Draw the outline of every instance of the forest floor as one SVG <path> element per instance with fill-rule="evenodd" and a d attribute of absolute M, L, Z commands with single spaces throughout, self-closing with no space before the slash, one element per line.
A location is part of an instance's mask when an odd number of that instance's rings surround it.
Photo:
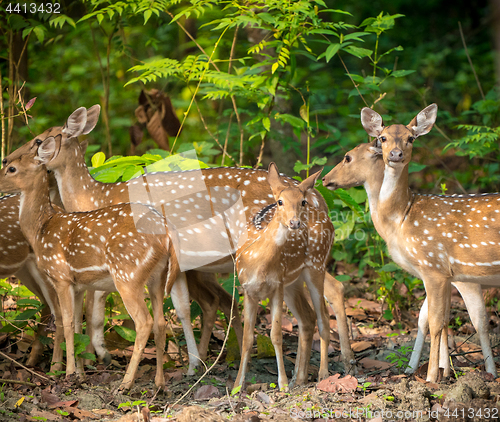
<path fill-rule="evenodd" d="M 345 376 L 339 360 L 340 350 L 334 315 L 331 311 L 330 378 L 321 384 L 315 382 L 319 366 L 319 337 L 315 334 L 310 370 L 310 383 L 284 392 L 277 389 L 277 366 L 269 346 L 270 315 L 263 307 L 258 319 L 258 339 L 247 376 L 247 389 L 231 395 L 239 361 L 228 362 L 231 346 L 220 354 L 219 362 L 202 378 L 203 369 L 197 376 L 185 376 L 186 354 L 171 337 L 165 364 L 166 388 L 158 393 L 154 385 L 155 360 L 153 347 L 146 350 L 134 388 L 126 395 L 116 393 L 131 353 L 131 343 L 124 342 L 112 331 L 106 338 L 113 357 L 111 366 L 96 365 L 95 369 L 87 369 L 85 380 L 46 377 L 50 357 L 48 352 L 37 368 L 23 368 L 29 338 L 0 335 L 0 421 L 118 421 L 122 422 L 205 421 L 286 421 L 290 420 L 403 421 L 451 420 L 455 421 L 498 420 L 500 416 L 500 381 L 484 371 L 481 352 L 462 300 L 455 291 L 452 301 L 453 341 L 449 346 L 452 353 L 453 373 L 450 379 L 434 383 L 425 383 L 426 363 L 413 375 L 404 375 L 404 367 L 415 339 L 418 309 L 398 314 L 399 324 L 381 319 L 381 306 L 366 289 L 366 283 L 351 284 L 347 290 L 346 308 L 352 330 L 352 344 L 358 364 L 358 373 L 354 376 Z M 283 323 L 285 362 L 287 373 L 291 379 L 297 345 L 296 319 L 286 314 Z M 500 319 L 498 313 L 490 309 L 490 336 L 495 355 L 499 355 Z M 212 339 L 209 366 L 218 357 L 225 333 L 221 322 Z M 427 341 L 421 362 L 427 362 L 429 346 Z M 174 325 L 174 333 L 180 332 L 180 327 Z"/>

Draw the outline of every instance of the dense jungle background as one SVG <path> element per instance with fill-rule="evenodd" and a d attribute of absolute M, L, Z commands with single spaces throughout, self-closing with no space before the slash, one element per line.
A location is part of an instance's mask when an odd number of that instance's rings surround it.
<path fill-rule="evenodd" d="M 326 174 L 355 145 L 370 140 L 360 123 L 360 108 L 371 107 L 383 116 L 385 124 L 408 123 L 423 107 L 435 102 L 439 108 L 437 123 L 430 134 L 417 140 L 410 169 L 410 184 L 415 191 L 427 193 L 497 192 L 500 188 L 500 2 L 496 0 L 471 2 L 384 0 L 366 2 L 315 0 L 222 1 L 210 0 L 62 0 L 56 3 L 2 1 L 0 5 L 0 74 L 1 154 L 2 158 L 49 127 L 62 125 L 75 109 L 100 104 L 102 108 L 99 124 L 88 136 L 87 162 L 95 178 L 105 182 L 127 180 L 143 168 L 171 155 L 195 150 L 201 166 L 245 166 L 265 168 L 273 160 L 285 174 L 301 178 L 324 165 Z M 345 284 L 351 318 L 373 330 L 370 335 L 394 338 L 403 333 L 410 335 L 424 295 L 422 283 L 391 262 L 385 246 L 370 221 L 364 188 L 330 191 L 320 186 L 337 232 L 329 271 Z M 0 281 L 1 309 L 0 350 L 21 360 L 39 318 L 40 302 L 14 279 Z M 107 333 L 126 343 L 135 336 L 117 294 L 108 296 Z M 468 334 L 471 326 L 462 304 L 456 306 L 450 326 L 457 333 Z M 498 320 L 499 301 L 495 289 L 484 293 L 494 326 Z M 389 361 L 401 369 L 407 361 L 409 348 L 398 349 L 402 343 L 395 340 L 397 347 Z M 28 393 L 10 391 L 15 387 L 7 382 L 1 388 L 0 402 Z M 183 345 L 176 322 L 170 352 L 177 354 Z M 19 415 L 19 406 L 4 407 L 11 418 Z M 7 360 L 0 369 L 12 376 L 15 370 Z M 193 303 L 192 318 L 199 325 L 199 308 Z M 382 344 L 375 344 L 359 346 L 359 353 Z M 222 282 L 232 292 L 233 276 Z M 366 396 L 371 381 L 357 391 Z M 160 168 L 165 170 L 182 168 L 182 163 Z M 354 328 L 360 339 L 367 332 Z M 220 319 L 221 338 L 226 323 Z M 269 406 L 268 395 L 260 401 Z M 262 318 L 268 315 L 263 304 Z"/>

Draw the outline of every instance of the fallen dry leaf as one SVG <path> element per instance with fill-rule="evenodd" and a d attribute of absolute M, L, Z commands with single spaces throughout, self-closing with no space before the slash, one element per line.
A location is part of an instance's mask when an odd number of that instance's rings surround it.
<path fill-rule="evenodd" d="M 212 398 L 216 398 L 220 397 L 220 393 L 216 386 L 210 385 L 204 385 L 198 389 L 195 393 L 194 396 L 194 400 L 209 400 Z"/>
<path fill-rule="evenodd" d="M 387 369 L 393 366 L 393 364 L 388 362 L 367 358 L 364 358 L 360 360 L 360 362 L 364 368 L 369 369 Z"/>
<path fill-rule="evenodd" d="M 344 378 L 340 378 L 340 374 L 337 373 L 322 381 L 318 383 L 317 388 L 322 391 L 329 392 L 335 392 L 346 393 L 354 390 L 358 387 L 358 382 L 356 378 L 350 375 L 346 375 Z"/>
<path fill-rule="evenodd" d="M 355 342 L 351 344 L 351 349 L 352 347 L 353 352 L 361 352 L 370 348 L 374 346 L 374 344 L 373 342 L 363 341 L 358 341 L 360 342 Z"/>

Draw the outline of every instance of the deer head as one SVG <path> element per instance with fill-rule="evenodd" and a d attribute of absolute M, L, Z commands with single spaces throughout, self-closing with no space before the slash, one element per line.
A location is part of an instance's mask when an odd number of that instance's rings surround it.
<path fill-rule="evenodd" d="M 368 180 L 380 178 L 381 173 L 383 176 L 384 164 L 381 158 L 382 154 L 382 149 L 377 146 L 377 141 L 370 143 L 360 144 L 350 151 L 346 153 L 342 161 L 327 174 L 322 180 L 324 186 L 331 190 L 339 188 L 347 189 L 356 186 L 362 185 Z"/>
<path fill-rule="evenodd" d="M 268 181 L 277 205 L 277 214 L 280 223 L 290 229 L 298 229 L 301 225 L 301 214 L 306 211 L 306 207 L 308 203 L 306 196 L 310 190 L 314 188 L 314 185 L 322 171 L 318 171 L 304 180 L 297 187 L 291 187 L 283 183 L 280 177 L 276 164 L 270 163 L 268 171 Z"/>
<path fill-rule="evenodd" d="M 59 148 L 72 138 L 90 133 L 94 128 L 98 120 L 100 112 L 100 105 L 94 105 L 88 109 L 81 107 L 74 111 L 67 120 L 64 126 L 53 127 L 45 131 L 12 153 L 2 161 L 4 167 L 14 160 L 25 154 L 35 154 L 42 142 L 50 137 L 56 137 L 60 134 L 59 144 Z M 52 157 L 55 158 L 58 152 Z"/>
<path fill-rule="evenodd" d="M 0 192 L 11 193 L 20 193 L 31 189 L 35 189 L 37 184 L 32 182 L 39 180 L 46 180 L 48 176 L 46 168 L 35 160 L 32 154 L 25 154 L 12 161 L 8 165 L 3 167 L 0 172 Z"/>
<path fill-rule="evenodd" d="M 410 162 L 413 144 L 414 140 L 419 136 L 427 134 L 432 128 L 437 116 L 437 104 L 431 104 L 425 108 L 406 126 L 399 124 L 395 124 L 388 127 L 384 126 L 382 118 L 379 114 L 367 107 L 363 108 L 361 112 L 361 121 L 364 128 L 369 135 L 377 138 L 380 143 L 383 152 L 384 162 L 389 166 L 393 168 L 402 168 Z"/>

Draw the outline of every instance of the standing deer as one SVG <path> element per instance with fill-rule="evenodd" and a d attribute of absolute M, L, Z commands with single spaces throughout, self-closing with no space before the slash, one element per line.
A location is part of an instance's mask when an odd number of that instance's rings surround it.
<path fill-rule="evenodd" d="M 352 150 L 346 153 L 344 159 L 323 178 L 323 185 L 332 190 L 339 188 L 346 189 L 355 186 L 363 185 L 367 193 L 372 220 L 377 231 L 386 241 L 378 210 L 378 201 L 384 177 L 385 164 L 382 158 L 382 151 L 377 142 L 361 144 Z M 488 334 L 488 322 L 485 305 L 480 284 L 455 281 L 452 283 L 460 293 L 469 312 L 471 320 L 478 333 L 484 357 L 486 371 L 497 377 L 497 373 Z M 413 352 L 406 373 L 412 373 L 417 369 L 426 335 L 429 327 L 428 318 L 428 302 L 426 298 L 420 310 L 418 325 L 418 332 Z M 422 208 L 430 209 L 434 207 L 436 199 L 432 196 L 415 194 L 416 199 Z M 445 350 L 440 350 L 440 356 L 446 356 Z M 444 348 L 448 344 L 441 343 Z"/>
<path fill-rule="evenodd" d="M 319 376 L 320 380 L 328 377 L 327 349 L 329 342 L 328 318 L 323 297 L 323 288 L 326 260 L 329 254 L 333 240 L 334 232 L 330 221 L 321 227 L 323 233 L 328 233 L 330 237 L 319 241 L 314 232 L 309 230 L 308 222 L 321 220 L 316 209 L 309 205 L 310 194 L 321 171 L 313 174 L 296 186 L 291 186 L 282 182 L 275 164 L 271 162 L 267 178 L 276 202 L 274 215 L 265 228 L 258 231 L 256 227 L 245 243 L 238 248 L 236 264 L 239 279 L 244 291 L 244 309 L 245 321 L 241 363 L 235 385 L 243 385 L 253 343 L 253 334 L 259 301 L 270 298 L 272 323 L 271 338 L 275 350 L 278 367 L 279 389 L 288 389 L 288 382 L 284 366 L 282 344 L 282 307 L 284 298 L 299 322 L 299 345 L 295 375 L 297 384 L 307 383 L 307 364 L 309 360 L 315 317 L 307 303 L 304 293 L 304 280 L 307 284 L 316 309 L 322 342 L 321 366 Z M 313 250 L 307 250 L 308 240 L 315 242 Z M 311 259 L 316 254 L 322 261 Z"/>
<path fill-rule="evenodd" d="M 19 213 L 19 222 L 22 232 L 34 251 L 38 267 L 54 286 L 60 303 L 64 333 L 67 349 L 66 377 L 75 373 L 74 336 L 74 298 L 77 291 L 86 290 L 118 291 L 137 328 L 137 335 L 131 360 L 119 389 L 126 390 L 132 386 L 143 351 L 152 327 L 154 331 L 157 356 L 157 368 L 155 382 L 159 388 L 165 385 L 162 365 L 166 336 L 166 326 L 163 314 L 163 300 L 165 289 L 169 290 L 177 277 L 179 269 L 173 245 L 165 219 L 153 208 L 143 204 L 121 204 L 83 213 L 70 213 L 56 212 L 50 203 L 47 170 L 40 160 L 49 159 L 56 153 L 56 139 L 50 136 L 38 150 L 39 160 L 31 154 L 26 154 L 12 161 L 0 171 L 0 192 L 21 193 Z M 154 317 L 154 322 L 144 301 L 144 288 L 147 283 L 150 294 Z"/>
<path fill-rule="evenodd" d="M 431 347 L 427 380 L 433 382 L 437 380 L 440 365 L 444 367 L 443 376 L 449 376 L 450 370 L 447 343 L 447 322 L 449 317 L 451 282 L 470 282 L 484 284 L 498 285 L 498 267 L 500 262 L 497 258 L 498 232 L 499 194 L 465 195 L 430 195 L 430 201 L 422 201 L 422 196 L 416 195 L 408 188 L 408 167 L 415 138 L 431 131 L 437 115 L 437 106 L 432 104 L 420 112 L 407 126 L 399 125 L 384 126 L 380 115 L 365 107 L 361 113 L 361 121 L 368 134 L 377 138 L 381 145 L 385 164 L 383 181 L 377 207 L 377 214 L 392 257 L 400 266 L 423 280 L 427 295 L 429 314 L 429 327 L 431 339 Z"/>
<path fill-rule="evenodd" d="M 76 110 L 69 118 L 65 126 L 59 129 L 62 134 L 57 149 L 57 155 L 44 164 L 55 174 L 63 203 L 66 209 L 73 211 L 98 208 L 108 205 L 127 202 L 133 197 L 157 207 L 175 225 L 187 247 L 180 254 L 181 265 L 186 260 L 189 268 L 210 272 L 230 272 L 234 271 L 233 256 L 236 251 L 237 235 L 258 224 L 265 225 L 266 221 L 255 217 L 263 210 L 270 208 L 266 216 L 272 217 L 274 197 L 267 181 L 267 172 L 262 170 L 227 168 L 210 168 L 194 171 L 150 173 L 122 183 L 101 183 L 92 178 L 88 171 L 79 141 L 71 137 L 77 137 L 87 122 L 88 111 L 83 107 Z M 325 277 L 325 294 L 337 315 L 343 362 L 348 372 L 356 361 L 350 347 L 342 284 L 326 272 Z M 31 151 L 35 152 L 46 137 L 58 131 L 52 130 L 38 136 L 17 150 L 4 160 L 4 165 L 23 154 Z M 195 356 L 194 338 L 189 332 L 189 308 L 184 315 L 179 315 L 185 329 L 190 358 L 190 369 L 198 365 L 199 361 Z M 317 190 L 311 190 L 309 203 L 329 222 L 327 205 Z M 315 239 L 311 238 L 306 246 L 311 261 L 317 260 L 322 262 L 323 258 L 315 255 Z M 225 213 L 229 204 L 240 205 L 230 209 L 237 218 L 234 224 L 224 225 L 230 220 Z M 181 297 L 187 293 L 187 289 L 181 289 L 182 283 L 174 283 L 179 286 L 180 293 L 172 291 L 172 298 Z M 318 238 L 324 243 L 330 239 L 330 235 L 319 231 Z M 282 183 L 292 186 L 298 184 L 294 179 L 283 177 Z M 312 230 L 318 230 L 316 221 L 307 221 Z"/>

